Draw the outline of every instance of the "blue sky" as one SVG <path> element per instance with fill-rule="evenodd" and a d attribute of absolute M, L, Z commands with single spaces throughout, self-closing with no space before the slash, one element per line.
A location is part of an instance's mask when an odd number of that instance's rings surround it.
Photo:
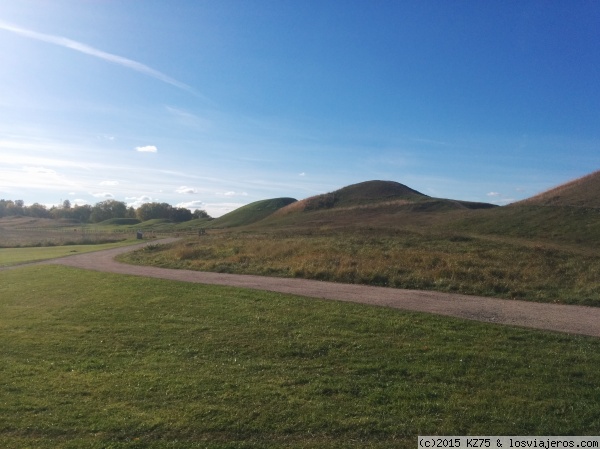
<path fill-rule="evenodd" d="M 245 0 L 126 0 L 5 0 L 0 3 L 0 198 L 52 205 L 67 199 L 78 204 L 114 199 L 136 206 L 152 200 L 207 211 L 214 217 L 256 200 L 285 196 L 301 199 L 361 181 L 377 179 L 398 181 L 431 196 L 506 204 L 600 169 L 600 3 L 596 1 L 523 1 Z"/>

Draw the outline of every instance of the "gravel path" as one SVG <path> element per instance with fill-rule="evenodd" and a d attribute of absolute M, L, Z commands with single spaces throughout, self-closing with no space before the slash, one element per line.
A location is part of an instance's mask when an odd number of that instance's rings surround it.
<path fill-rule="evenodd" d="M 56 264 L 98 271 L 159 278 L 187 282 L 232 286 L 299 295 L 307 297 L 353 302 L 456 317 L 472 320 L 600 337 L 600 308 L 509 300 L 427 291 L 408 290 L 351 284 L 344 284 L 301 279 L 277 278 L 260 276 L 227 274 L 161 268 L 123 264 L 113 260 L 118 255 L 144 246 L 148 243 L 102 251 L 83 254 L 42 262 L 46 264 Z M 176 239 L 164 239 L 151 243 L 167 243 Z"/>

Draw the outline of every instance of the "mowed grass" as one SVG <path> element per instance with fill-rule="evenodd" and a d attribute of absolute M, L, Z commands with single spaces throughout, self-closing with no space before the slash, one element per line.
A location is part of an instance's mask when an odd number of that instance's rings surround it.
<path fill-rule="evenodd" d="M 600 306 L 600 258 L 597 253 L 581 245 L 508 237 L 477 235 L 430 230 L 421 231 L 404 229 L 388 230 L 365 229 L 361 230 L 340 230 L 293 234 L 280 232 L 228 233 L 207 235 L 160 247 L 154 247 L 123 256 L 122 260 L 132 263 L 209 271 L 303 278 L 414 289 L 423 289 L 524 300 Z"/>
<path fill-rule="evenodd" d="M 0 448 L 364 448 L 415 447 L 418 435 L 599 435 L 600 429 L 600 339 L 512 328 L 354 304 L 324 301 L 271 293 L 107 274 L 56 266 L 35 266 L 0 273 Z"/>
<path fill-rule="evenodd" d="M 123 246 L 131 245 L 140 242 L 135 240 L 126 240 L 114 243 L 78 245 L 39 247 L 9 248 L 0 248 L 0 267 L 4 267 L 14 265 L 50 259 L 83 253 L 103 250 Z"/>

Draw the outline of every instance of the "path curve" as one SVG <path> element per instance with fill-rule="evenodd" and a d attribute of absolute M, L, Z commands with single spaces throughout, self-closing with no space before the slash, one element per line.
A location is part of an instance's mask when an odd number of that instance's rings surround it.
<path fill-rule="evenodd" d="M 292 278 L 279 278 L 250 275 L 241 275 L 162 268 L 124 264 L 113 260 L 116 256 L 142 247 L 150 243 L 70 256 L 41 263 L 62 265 L 91 270 L 205 284 L 222 285 L 270 291 L 309 297 L 367 304 L 430 313 L 486 322 L 600 337 L 600 308 L 557 304 L 540 303 L 428 291 L 410 290 L 352 284 L 347 284 Z M 172 238 L 152 241 L 151 244 L 169 243 L 178 239 Z"/>

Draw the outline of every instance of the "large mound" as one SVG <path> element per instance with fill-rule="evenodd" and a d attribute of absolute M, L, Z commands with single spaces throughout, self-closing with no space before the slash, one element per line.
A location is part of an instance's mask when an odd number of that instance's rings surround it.
<path fill-rule="evenodd" d="M 522 205 L 564 206 L 600 208 L 600 170 L 566 183 L 542 193 L 513 204 Z"/>
<path fill-rule="evenodd" d="M 285 214 L 294 212 L 327 209 L 338 207 L 345 207 L 394 202 L 403 203 L 410 203 L 430 197 L 399 183 L 391 181 L 367 181 L 345 187 L 330 193 L 317 195 L 294 203 L 281 210 L 280 214 Z"/>
<path fill-rule="evenodd" d="M 257 201 L 241 207 L 231 212 L 209 222 L 207 227 L 214 228 L 223 228 L 241 226 L 252 224 L 265 218 L 282 208 L 297 201 L 295 198 L 277 198 Z"/>

